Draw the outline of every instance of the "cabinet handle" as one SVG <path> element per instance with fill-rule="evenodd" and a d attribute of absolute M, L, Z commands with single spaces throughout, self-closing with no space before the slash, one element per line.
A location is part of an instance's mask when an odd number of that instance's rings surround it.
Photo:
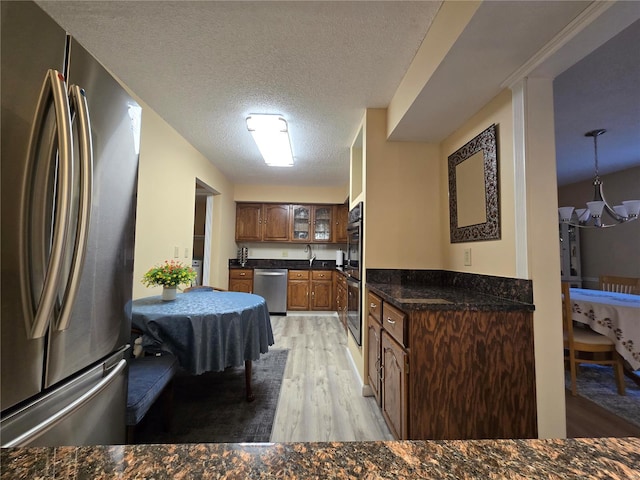
<path fill-rule="evenodd" d="M 377 307 L 378 306 L 374 303 L 370 303 L 370 308 L 372 309 L 376 309 Z"/>
<path fill-rule="evenodd" d="M 241 271 L 240 276 L 244 276 L 247 274 L 243 272 L 242 273 Z"/>
<path fill-rule="evenodd" d="M 397 321 L 393 321 L 390 316 L 389 318 L 388 316 L 387 321 L 387 322 L 391 324 L 395 324 L 396 322 Z"/>

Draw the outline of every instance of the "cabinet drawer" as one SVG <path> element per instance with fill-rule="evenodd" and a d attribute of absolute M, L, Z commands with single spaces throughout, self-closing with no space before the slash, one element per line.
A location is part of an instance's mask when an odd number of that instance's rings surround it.
<path fill-rule="evenodd" d="M 253 269 L 230 269 L 229 272 L 229 278 L 232 279 L 253 279 Z"/>
<path fill-rule="evenodd" d="M 367 292 L 367 304 L 368 314 L 370 315 L 378 321 L 378 323 L 381 323 L 382 303 L 382 299 L 376 295 L 370 292 Z"/>
<path fill-rule="evenodd" d="M 384 302 L 382 309 L 382 320 L 383 328 L 397 341 L 403 346 L 408 347 L 405 334 L 406 330 L 405 326 L 406 320 L 406 314 L 400 310 Z"/>
<path fill-rule="evenodd" d="M 311 272 L 312 278 L 314 280 L 331 280 L 332 278 L 332 272 L 330 271 L 319 270 L 315 270 Z"/>
<path fill-rule="evenodd" d="M 309 271 L 307 270 L 289 270 L 288 275 L 288 280 L 308 280 L 309 278 Z"/>

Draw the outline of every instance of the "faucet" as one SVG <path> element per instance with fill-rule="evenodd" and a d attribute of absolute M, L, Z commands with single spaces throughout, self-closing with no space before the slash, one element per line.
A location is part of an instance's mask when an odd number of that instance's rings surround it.
<path fill-rule="evenodd" d="M 313 254 L 312 248 L 310 244 L 307 244 L 305 248 L 305 253 L 306 251 L 309 255 L 309 264 L 310 268 L 312 266 L 313 262 L 316 258 L 316 254 L 314 252 Z"/>

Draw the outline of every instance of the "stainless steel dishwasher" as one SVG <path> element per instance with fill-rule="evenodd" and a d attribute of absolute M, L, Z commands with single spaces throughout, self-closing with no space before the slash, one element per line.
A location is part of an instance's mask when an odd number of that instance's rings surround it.
<path fill-rule="evenodd" d="M 254 289 L 253 293 L 262 296 L 266 301 L 270 313 L 279 313 L 286 314 L 287 306 L 287 289 L 288 269 L 254 269 Z"/>

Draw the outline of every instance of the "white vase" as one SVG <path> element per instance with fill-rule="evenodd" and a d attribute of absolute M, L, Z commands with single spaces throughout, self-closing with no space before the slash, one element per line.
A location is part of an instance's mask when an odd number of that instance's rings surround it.
<path fill-rule="evenodd" d="M 165 301 L 171 301 L 176 299 L 176 296 L 177 290 L 176 286 L 164 286 L 162 292 L 162 300 Z"/>

